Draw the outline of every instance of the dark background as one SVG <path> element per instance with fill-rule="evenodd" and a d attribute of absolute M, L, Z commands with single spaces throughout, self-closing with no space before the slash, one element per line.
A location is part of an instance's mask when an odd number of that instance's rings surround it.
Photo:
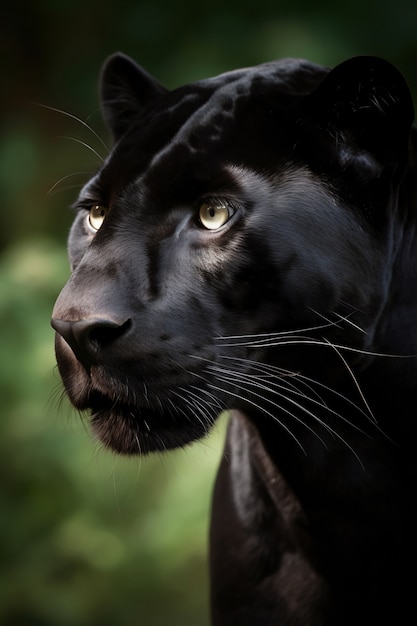
<path fill-rule="evenodd" d="M 28 2 L 5 0 L 0 15 L 1 75 L 0 126 L 0 419 L 0 625 L 8 626 L 129 626 L 138 625 L 203 626 L 207 624 L 206 536 L 211 486 L 222 447 L 224 420 L 208 440 L 168 455 L 141 459 L 118 459 L 102 450 L 64 398 L 54 364 L 53 335 L 48 323 L 53 302 L 68 274 L 64 243 L 71 219 L 69 207 L 82 184 L 99 164 L 97 153 L 106 154 L 100 140 L 71 115 L 89 124 L 105 143 L 110 139 L 101 122 L 96 83 L 103 60 L 117 49 L 131 55 L 168 87 L 239 67 L 287 56 L 303 57 L 330 66 L 357 54 L 377 54 L 391 61 L 405 74 L 415 98 L 417 61 L 417 4 L 415 0 L 330 2 L 301 0 L 213 1 L 205 3 L 166 0 L 105 2 L 82 0 L 42 0 Z"/>

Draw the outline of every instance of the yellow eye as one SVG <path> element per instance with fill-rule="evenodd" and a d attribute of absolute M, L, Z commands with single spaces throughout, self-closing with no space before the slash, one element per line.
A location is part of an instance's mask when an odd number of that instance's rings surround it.
<path fill-rule="evenodd" d="M 230 218 L 232 213 L 228 205 L 218 201 L 213 201 L 212 203 L 206 202 L 202 203 L 199 209 L 199 219 L 202 226 L 209 230 L 216 230 L 223 226 Z"/>
<path fill-rule="evenodd" d="M 102 225 L 105 219 L 107 213 L 107 209 L 104 205 L 96 204 L 91 207 L 88 217 L 88 222 L 90 226 L 94 231 L 98 231 Z"/>

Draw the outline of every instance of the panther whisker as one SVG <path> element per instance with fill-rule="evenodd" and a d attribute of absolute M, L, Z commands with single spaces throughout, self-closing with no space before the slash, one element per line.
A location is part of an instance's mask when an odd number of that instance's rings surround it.
<path fill-rule="evenodd" d="M 150 405 L 150 402 L 148 394 L 148 389 L 145 381 L 142 381 L 143 390 L 143 394 L 146 402 L 149 408 Z"/>
<path fill-rule="evenodd" d="M 367 334 L 365 330 L 351 320 L 350 321 L 349 316 L 354 314 L 354 311 L 353 311 L 345 316 L 340 314 L 336 310 L 331 313 L 339 319 L 333 321 L 322 312 L 316 310 L 310 307 L 309 307 L 312 312 L 319 317 L 326 321 L 329 324 L 341 328 L 340 324 L 345 323 L 351 326 L 363 334 Z"/>
<path fill-rule="evenodd" d="M 330 347 L 330 344 L 324 339 L 318 339 L 310 337 L 303 337 L 301 338 L 289 336 L 289 337 L 278 338 L 276 342 L 274 337 L 271 341 L 261 339 L 259 342 L 254 340 L 249 342 L 222 344 L 222 347 L 243 348 L 269 348 L 286 346 L 299 345 L 326 347 Z M 357 348 L 344 344 L 332 343 L 331 345 L 339 350 L 376 358 L 397 359 L 416 359 L 417 354 L 412 353 L 408 354 L 398 354 L 383 352 L 379 352 L 372 350 L 366 350 L 362 348 Z"/>
<path fill-rule="evenodd" d="M 101 144 L 107 152 L 109 152 L 109 148 L 98 134 L 92 127 L 80 118 L 66 111 L 47 105 L 40 103 L 35 103 L 37 106 L 56 112 L 72 119 L 83 126 L 96 137 L 96 138 Z"/>
<path fill-rule="evenodd" d="M 204 420 L 205 419 L 201 420 L 201 417 L 206 418 L 207 416 L 205 409 L 204 409 L 200 403 L 194 399 L 190 398 L 187 393 L 185 400 L 189 407 L 193 408 L 193 413 L 204 427 L 206 430 L 206 424 Z M 199 415 L 196 415 L 196 411 L 197 411 Z"/>
<path fill-rule="evenodd" d="M 187 386 L 187 395 L 192 397 L 191 401 L 199 406 L 201 410 L 204 414 L 208 421 L 211 427 L 219 413 L 219 409 L 216 406 L 211 400 L 203 398 L 198 394 L 191 392 Z"/>
<path fill-rule="evenodd" d="M 330 387 L 322 382 L 300 373 L 290 373 L 285 377 L 287 378 L 292 376 L 296 381 L 302 383 L 320 399 L 320 395 L 311 386 L 315 386 L 320 388 L 345 402 L 360 413 L 363 416 L 368 419 L 372 419 L 373 423 L 372 414 L 369 415 L 367 403 L 365 403 L 366 411 L 364 410 L 350 398 Z M 232 357 L 221 355 L 222 359 L 243 361 L 244 363 L 248 363 L 250 367 L 254 369 L 270 371 L 272 375 L 276 375 L 275 371 L 281 372 L 281 368 L 268 364 L 261 363 L 247 359 L 240 359 L 237 357 Z"/>
<path fill-rule="evenodd" d="M 290 384 L 288 380 L 289 378 L 293 379 L 302 384 L 312 393 L 326 406 L 319 394 L 311 386 L 313 385 L 331 393 L 333 396 L 342 400 L 356 410 L 367 419 L 370 419 L 370 415 L 366 412 L 351 399 L 330 387 L 319 381 L 300 373 L 296 373 L 280 368 L 276 366 L 248 359 L 223 355 L 219 355 L 219 358 L 231 361 L 236 361 L 244 365 L 249 367 L 254 371 L 264 372 L 269 372 L 271 376 L 281 378 L 285 377 L 287 384 Z M 192 355 L 195 359 L 208 361 L 206 362 L 214 364 L 217 363 L 196 355 Z"/>
<path fill-rule="evenodd" d="M 97 151 L 91 146 L 87 143 L 77 138 L 69 136 L 60 136 L 61 139 L 65 139 L 76 142 L 77 143 L 85 147 L 89 150 L 103 162 L 104 162 L 105 158 Z"/>
<path fill-rule="evenodd" d="M 200 403 L 195 400 L 189 400 L 189 406 L 193 408 L 200 413 L 201 417 L 196 416 L 202 426 L 206 434 L 208 434 L 210 428 L 214 422 L 214 418 L 215 419 L 208 409 L 203 407 Z M 194 414 L 195 416 L 195 411 Z"/>
<path fill-rule="evenodd" d="M 318 383 L 314 379 L 310 379 L 302 374 L 288 370 L 246 359 L 236 357 L 232 357 L 224 355 L 220 355 L 219 359 L 225 359 L 237 362 L 241 369 L 245 367 L 244 373 L 254 378 L 262 380 L 279 378 L 281 381 L 286 383 L 288 389 L 292 389 L 296 392 L 301 394 L 308 399 L 312 395 L 316 397 L 322 406 L 326 406 L 325 402 L 318 392 L 311 386 Z M 305 387 L 308 393 L 302 392 L 300 386 Z M 246 371 L 249 365 L 251 372 Z"/>
<path fill-rule="evenodd" d="M 218 414 L 218 410 L 215 409 L 213 403 L 192 392 L 187 388 L 187 395 L 192 397 L 192 402 L 198 405 L 205 414 L 205 417 L 207 417 L 210 423 L 213 423 Z"/>
<path fill-rule="evenodd" d="M 262 334 L 260 335 L 261 339 L 254 339 L 250 341 L 237 341 L 229 343 L 222 343 L 221 348 L 230 347 L 239 347 L 244 348 L 251 347 L 255 348 L 270 347 L 281 345 L 302 344 L 306 342 L 312 342 L 317 340 L 307 337 L 294 337 L 286 333 L 283 337 L 278 334 L 272 333 L 269 337 L 262 338 Z"/>
<path fill-rule="evenodd" d="M 213 394 L 212 394 L 207 390 L 203 388 L 199 388 L 191 384 L 191 388 L 197 390 L 199 394 L 203 393 L 207 395 L 212 402 L 213 409 L 216 406 L 219 411 L 223 411 L 227 409 L 226 405 L 222 405 L 218 398 Z M 198 397 L 198 394 L 193 394 L 197 397 Z M 189 391 L 189 393 L 193 393 L 191 392 Z"/>
<path fill-rule="evenodd" d="M 50 394 L 47 402 L 46 407 L 48 411 L 56 406 L 57 411 L 60 412 L 62 408 L 63 403 L 66 397 L 66 392 L 64 388 L 61 383 L 57 383 L 53 389 Z"/>
<path fill-rule="evenodd" d="M 313 419 L 332 435 L 341 441 L 352 452 L 359 462 L 364 470 L 364 466 L 360 458 L 350 444 L 334 429 L 327 424 L 320 418 L 306 407 L 285 395 L 276 393 L 278 396 L 294 406 Z M 324 441 L 312 427 L 299 418 L 293 413 L 270 399 L 253 392 L 256 397 L 257 397 L 278 408 L 278 410 L 283 411 L 289 415 L 294 419 L 301 424 L 319 439 L 326 449 L 328 449 L 327 445 Z M 339 417 L 362 434 L 366 434 L 359 428 L 341 416 L 336 414 Z M 217 377 L 224 382 L 229 383 L 229 378 L 222 376 Z M 233 383 L 238 389 L 246 390 L 245 386 Z M 249 381 L 240 381 L 252 385 L 254 384 Z M 269 391 L 266 387 L 265 390 Z"/>
<path fill-rule="evenodd" d="M 206 383 L 209 387 L 216 390 L 229 395 L 236 399 L 241 400 L 251 405 L 264 414 L 270 417 L 284 429 L 297 444 L 303 452 L 305 456 L 307 456 L 307 452 L 299 440 L 294 434 L 277 416 L 273 414 L 257 403 L 249 397 L 244 397 L 232 391 L 217 386 L 212 383 Z M 288 413 L 290 412 L 284 409 L 284 412 Z"/>
<path fill-rule="evenodd" d="M 347 362 L 337 349 L 335 350 L 352 379 L 360 397 L 367 411 L 363 410 L 349 398 L 318 381 L 297 373 L 296 379 L 299 380 L 301 379 L 308 380 L 310 384 L 314 384 L 323 388 L 344 401 L 355 409 L 367 419 L 386 437 L 386 433 L 381 431 L 370 407 L 355 375 Z M 310 402 L 323 406 L 330 413 L 338 417 L 353 428 L 365 435 L 368 434 L 352 422 L 346 419 L 344 416 L 330 408 L 325 404 L 319 396 L 317 396 L 321 402 L 318 402 L 309 396 L 305 396 Z M 298 393 L 294 385 L 292 385 L 295 389 L 290 390 L 289 386 L 287 390 L 293 393 Z M 275 386 L 278 384 L 276 383 L 270 383 L 270 385 Z M 253 362 L 259 367 L 261 367 L 259 363 Z M 333 347 L 331 343 L 329 341 L 329 346 Z"/>
<path fill-rule="evenodd" d="M 260 333 L 248 334 L 236 335 L 216 336 L 215 339 L 218 340 L 222 340 L 258 338 L 276 338 L 290 334 L 306 333 L 334 326 L 335 322 L 329 322 L 328 323 L 315 326 L 308 327 L 297 329 L 271 332 L 267 333 Z"/>
<path fill-rule="evenodd" d="M 335 346 L 328 340 L 329 345 L 333 348 L 335 352 L 339 357 L 350 375 L 353 382 L 364 404 L 367 409 L 369 415 L 374 423 L 377 424 L 377 421 L 363 393 L 357 378 L 349 365 L 346 360 L 340 352 L 337 346 Z"/>
<path fill-rule="evenodd" d="M 164 412 L 164 407 L 162 402 L 158 394 L 156 397 L 156 400 L 159 405 L 161 414 L 165 413 Z"/>
<path fill-rule="evenodd" d="M 308 409 L 291 398 L 286 394 L 290 393 L 308 401 L 312 404 L 324 409 L 330 414 L 338 418 L 365 436 L 366 434 L 362 429 L 335 410 L 330 408 L 325 404 L 295 389 L 286 387 L 275 382 L 265 385 L 253 380 L 245 374 L 238 373 L 228 370 L 224 370 L 217 368 L 214 366 L 208 366 L 213 371 L 223 371 L 229 376 L 247 384 L 276 395 L 297 406 L 314 418 L 319 420 L 321 424 L 327 428 L 327 425 L 314 414 L 311 413 Z M 267 402 L 271 402 L 269 399 L 265 398 Z"/>
<path fill-rule="evenodd" d="M 78 183 L 80 184 L 66 185 L 64 186 L 59 188 L 54 191 L 53 191 L 51 195 L 55 195 L 55 194 L 64 192 L 69 190 L 76 189 L 80 189 L 83 185 L 83 183 Z"/>
<path fill-rule="evenodd" d="M 135 438 L 137 445 L 138 454 L 140 455 L 142 454 L 142 450 L 138 434 L 136 432 L 135 434 Z"/>
<path fill-rule="evenodd" d="M 62 177 L 47 191 L 46 195 L 51 195 L 56 192 L 56 188 L 58 187 L 60 183 L 67 179 L 75 176 L 88 175 L 88 172 L 75 172 Z M 76 188 L 80 186 L 81 185 L 71 185 L 73 186 L 68 186 L 62 189 L 60 189 L 60 191 L 72 188 Z"/>
<path fill-rule="evenodd" d="M 160 450 L 166 452 L 168 449 L 166 444 L 164 440 L 160 434 L 155 432 L 154 431 L 153 436 L 157 438 L 159 442 Z"/>
<path fill-rule="evenodd" d="M 307 345 L 323 347 L 330 347 L 328 342 L 322 339 L 308 338 L 299 338 L 290 336 L 290 337 L 280 339 L 276 342 L 274 337 L 271 341 L 265 340 L 238 343 L 222 344 L 222 347 L 241 347 L 264 348 L 268 348 L 281 346 L 302 345 Z M 333 344 L 331 345 L 341 350 L 361 355 L 384 358 L 407 359 L 415 359 L 417 354 L 411 354 L 405 355 L 401 354 L 385 353 L 358 348 L 342 344 Z"/>
<path fill-rule="evenodd" d="M 174 403 L 172 399 L 168 398 L 167 400 L 170 405 L 172 408 L 172 414 L 181 415 L 187 419 L 188 422 L 189 420 L 189 416 L 182 407 Z M 185 399 L 181 396 L 177 396 L 183 401 L 186 403 Z"/>
<path fill-rule="evenodd" d="M 199 404 L 193 401 L 184 393 L 184 389 L 182 389 L 182 394 L 176 391 L 171 392 L 178 397 L 179 397 L 182 402 L 189 406 L 193 415 L 202 426 L 205 433 L 207 433 L 207 425 L 204 418 L 206 417 L 206 415 Z M 191 421 L 190 415 L 183 413 L 188 421 Z M 199 413 L 197 415 L 196 411 Z"/>
<path fill-rule="evenodd" d="M 362 328 L 357 324 L 350 320 L 348 316 L 344 316 L 334 311 L 334 315 L 338 316 L 342 322 L 344 322 L 348 324 L 357 330 L 361 333 L 365 335 L 367 334 L 367 331 L 363 328 Z"/>

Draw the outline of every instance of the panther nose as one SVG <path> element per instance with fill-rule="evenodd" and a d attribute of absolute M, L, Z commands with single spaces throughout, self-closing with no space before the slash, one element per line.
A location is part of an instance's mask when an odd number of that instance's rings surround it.
<path fill-rule="evenodd" d="M 78 360 L 88 369 L 96 362 L 100 351 L 123 334 L 127 329 L 130 324 L 130 320 L 125 320 L 121 322 L 117 322 L 113 320 L 104 318 L 94 318 L 71 321 L 53 318 L 50 323 L 57 333 L 62 336 L 66 343 L 70 346 Z"/>

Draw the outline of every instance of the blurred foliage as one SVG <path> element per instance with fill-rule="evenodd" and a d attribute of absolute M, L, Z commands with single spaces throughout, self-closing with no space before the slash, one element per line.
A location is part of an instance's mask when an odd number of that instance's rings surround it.
<path fill-rule="evenodd" d="M 161 625 L 202 626 L 208 623 L 206 535 L 211 487 L 222 446 L 224 424 L 206 441 L 173 453 L 141 459 L 121 459 L 104 452 L 90 438 L 88 429 L 64 398 L 54 365 L 53 336 L 48 320 L 56 296 L 68 275 L 64 243 L 72 214 L 67 208 L 74 200 L 78 189 L 95 169 L 105 151 L 99 138 L 72 115 L 89 124 L 106 143 L 109 139 L 100 118 L 96 84 L 104 57 L 119 49 L 131 55 L 169 87 L 241 66 L 250 65 L 283 56 L 300 56 L 329 66 L 356 54 L 379 54 L 394 63 L 405 75 L 416 97 L 417 43 L 417 3 L 413 0 L 352 0 L 348 2 L 270 0 L 197 3 L 190 0 L 120 0 L 113 2 L 78 0 L 4 0 L 0 25 L 2 96 L 0 104 L 0 340 L 0 388 L 2 403 L 0 426 L 0 624 L 6 626 L 105 626 Z"/>

